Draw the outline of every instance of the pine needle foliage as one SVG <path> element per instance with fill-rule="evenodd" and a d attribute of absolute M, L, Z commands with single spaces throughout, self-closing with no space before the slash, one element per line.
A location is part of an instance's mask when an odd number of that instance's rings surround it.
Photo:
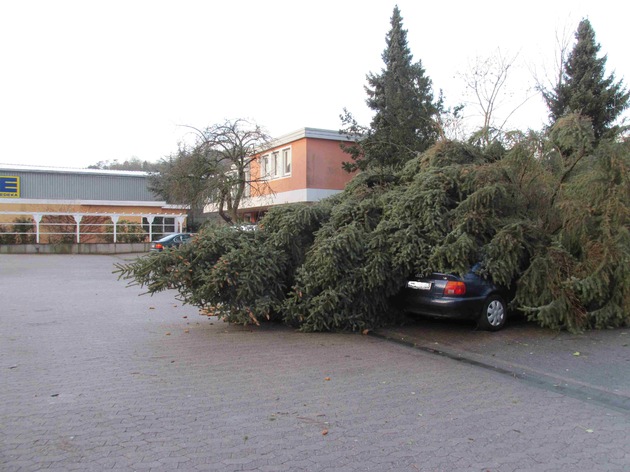
<path fill-rule="evenodd" d="M 365 170 L 369 168 L 389 168 L 400 169 L 405 163 L 430 147 L 438 138 L 436 119 L 439 104 L 434 101 L 432 83 L 420 60 L 415 63 L 407 41 L 407 30 L 403 28 L 403 19 L 399 9 L 396 5 L 391 18 L 391 27 L 386 36 L 386 47 L 382 54 L 384 66 L 379 74 L 369 73 L 366 78 L 368 84 L 365 88 L 367 96 L 366 105 L 375 112 L 369 128 L 359 125 L 351 113 L 345 110 L 341 117 L 344 127 L 340 132 L 353 140 L 342 147 L 351 157 L 353 161 L 343 163 L 347 171 Z"/>
<path fill-rule="evenodd" d="M 630 254 L 629 226 L 630 222 L 630 149 L 627 142 L 603 141 L 593 147 L 585 142 L 588 120 L 570 119 L 555 125 L 571 128 L 567 130 L 557 130 L 551 154 L 561 149 L 565 150 L 561 157 L 563 164 L 559 169 L 554 169 L 548 192 L 551 196 L 549 208 L 540 229 L 547 239 L 532 255 L 531 262 L 519 280 L 516 303 L 541 325 L 578 331 L 588 328 L 600 328 L 629 325 L 630 321 L 630 298 L 628 294 Z"/>
<path fill-rule="evenodd" d="M 576 113 L 589 117 L 592 121 L 595 136 L 598 140 L 605 136 L 612 137 L 621 131 L 622 127 L 614 125 L 616 121 L 629 106 L 630 93 L 625 87 L 622 80 L 616 82 L 614 74 L 605 77 L 607 56 L 597 57 L 601 47 L 596 41 L 594 31 L 588 19 L 583 19 L 579 24 L 575 34 L 576 42 L 566 61 L 562 66 L 562 74 L 558 83 L 553 90 L 542 93 L 550 112 L 552 124 L 567 114 Z"/>
<path fill-rule="evenodd" d="M 364 330 L 392 322 L 398 314 L 390 300 L 401 288 L 408 276 L 416 271 L 427 271 L 440 264 L 434 258 L 435 250 L 449 233 L 448 215 L 466 195 L 467 180 L 475 164 L 483 162 L 483 156 L 473 148 L 455 143 L 441 143 L 407 166 L 386 184 L 374 185 L 369 173 L 363 175 L 349 186 L 333 209 L 330 220 L 320 230 L 302 268 L 298 270 L 294 292 L 285 305 L 289 317 L 306 331 L 335 330 Z"/>
<path fill-rule="evenodd" d="M 274 209 L 269 212 L 259 230 L 253 231 L 222 225 L 210 225 L 202 229 L 192 241 L 177 248 L 147 255 L 131 263 L 117 264 L 115 272 L 122 279 L 130 281 L 130 285 L 139 285 L 146 288 L 148 293 L 152 294 L 168 289 L 178 290 L 181 301 L 200 307 L 206 313 L 218 315 L 226 321 L 243 324 L 258 323 L 262 320 L 281 320 L 280 308 L 288 290 L 292 286 L 295 270 L 303 261 L 306 250 L 311 245 L 316 231 L 329 214 L 326 205 L 310 206 L 298 204 Z"/>
<path fill-rule="evenodd" d="M 341 194 L 313 205 L 293 205 L 272 209 L 261 222 L 259 231 L 247 232 L 232 228 L 206 228 L 192 244 L 117 266 L 120 276 L 147 287 L 150 293 L 170 288 L 177 289 L 184 301 L 213 311 L 232 323 L 256 323 L 265 319 L 281 320 L 304 331 L 348 330 L 361 331 L 394 322 L 399 315 L 394 298 L 410 275 L 434 272 L 464 273 L 478 263 L 479 273 L 515 290 L 512 307 L 544 327 L 574 331 L 630 325 L 630 144 L 624 141 L 596 139 L 590 119 L 570 114 L 558 121 L 548 135 L 519 134 L 507 149 L 498 144 L 484 148 L 457 142 L 439 142 L 397 170 L 375 168 L 359 173 Z"/>

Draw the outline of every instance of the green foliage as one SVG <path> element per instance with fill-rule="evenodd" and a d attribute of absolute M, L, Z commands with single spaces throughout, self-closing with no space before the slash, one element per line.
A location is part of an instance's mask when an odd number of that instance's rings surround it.
<path fill-rule="evenodd" d="M 116 273 L 122 278 L 147 288 L 148 293 L 154 293 L 169 289 L 177 289 L 183 302 L 198 306 L 210 313 L 217 314 L 227 321 L 245 324 L 256 323 L 263 319 L 281 319 L 281 306 L 293 282 L 296 269 L 301 265 L 319 227 L 328 217 L 330 212 L 326 204 L 316 206 L 294 205 L 272 209 L 259 224 L 259 229 L 252 231 L 221 225 L 208 225 L 190 242 L 177 248 L 151 254 L 132 263 L 116 265 Z"/>
<path fill-rule="evenodd" d="M 15 234 L 13 234 L 12 229 L 9 225 L 0 225 L 0 244 L 6 245 L 7 244 L 15 244 Z"/>
<path fill-rule="evenodd" d="M 36 240 L 35 229 L 35 224 L 31 217 L 19 217 L 14 220 L 13 232 L 16 233 L 15 238 L 15 244 L 34 244 Z"/>
<path fill-rule="evenodd" d="M 139 243 L 145 241 L 147 234 L 141 224 L 126 220 L 119 220 L 116 226 L 117 237 L 116 238 L 118 243 Z M 113 234 L 113 228 L 108 231 Z"/>
<path fill-rule="evenodd" d="M 563 65 L 562 77 L 553 91 L 543 94 L 549 108 L 553 124 L 566 114 L 577 113 L 589 118 L 592 122 L 595 138 L 599 140 L 603 137 L 615 135 L 620 129 L 613 125 L 617 119 L 629 105 L 630 92 L 623 87 L 623 81 L 615 82 L 614 73 L 605 78 L 606 56 L 597 58 L 601 46 L 595 41 L 595 33 L 589 21 L 585 19 L 580 22 L 575 34 L 576 43 L 567 60 Z"/>
<path fill-rule="evenodd" d="M 158 170 L 160 164 L 140 159 L 135 156 L 127 160 L 121 162 L 116 159 L 113 161 L 100 161 L 95 164 L 88 166 L 88 169 L 116 170 L 125 171 L 136 171 L 153 172 Z"/>
<path fill-rule="evenodd" d="M 414 63 L 407 41 L 407 32 L 403 27 L 400 10 L 395 6 L 391 20 L 391 28 L 386 37 L 386 48 L 381 56 L 385 66 L 379 75 L 371 73 L 367 76 L 367 105 L 375 112 L 370 128 L 360 126 L 349 112 L 345 110 L 342 119 L 345 128 L 340 132 L 354 138 L 354 143 L 345 146 L 345 150 L 351 155 L 353 162 L 344 162 L 344 168 L 349 171 L 374 167 L 382 168 L 386 167 L 399 168 L 419 153 L 427 149 L 436 141 L 438 134 L 435 118 L 438 112 L 438 105 L 434 103 L 431 80 L 425 73 L 421 61 Z"/>
<path fill-rule="evenodd" d="M 364 177 L 362 184 L 354 184 L 333 208 L 329 218 L 318 232 L 302 266 L 297 270 L 296 281 L 292 295 L 285 304 L 286 320 L 310 331 L 352 329 L 357 330 L 371 327 L 387 314 L 386 298 L 376 292 L 376 285 L 370 277 L 369 270 L 366 266 L 373 252 L 367 249 L 375 244 L 375 230 L 382 217 L 385 201 L 381 198 L 387 191 L 388 185 L 374 185 L 371 179 Z"/>
<path fill-rule="evenodd" d="M 569 329 L 575 331 L 591 327 L 599 328 L 628 325 L 630 321 L 630 239 L 629 235 L 630 213 L 630 148 L 626 142 L 603 141 L 589 154 L 582 156 L 581 134 L 577 130 L 563 134 L 577 140 L 571 147 L 575 154 L 567 156 L 564 172 L 555 175 L 553 198 L 546 222 L 541 228 L 550 240 L 549 244 L 540 247 L 535 252 L 530 265 L 519 280 L 516 302 L 535 320 L 544 326 Z"/>
<path fill-rule="evenodd" d="M 303 264 L 307 252 L 312 245 L 316 234 L 324 222 L 330 218 L 332 205 L 328 202 L 312 206 L 304 204 L 289 205 L 275 208 L 268 212 L 259 225 L 263 232 L 267 237 L 266 243 L 269 247 L 282 251 L 287 257 L 286 287 L 293 286 L 295 270 Z"/>
<path fill-rule="evenodd" d="M 148 255 L 130 264 L 117 264 L 117 271 L 122 278 L 133 279 L 134 283 L 146 287 L 150 294 L 173 288 L 179 291 L 183 301 L 211 310 L 222 309 L 222 304 L 227 300 L 231 300 L 237 293 L 238 283 L 240 278 L 238 264 L 243 264 L 242 254 L 246 253 L 250 255 L 256 242 L 253 234 L 227 227 L 209 226 L 201 231 L 195 240 L 179 247 Z M 235 312 L 233 316 L 240 316 L 246 308 L 243 303 L 238 302 L 232 307 Z"/>
<path fill-rule="evenodd" d="M 32 218 L 28 217 L 18 217 L 13 220 L 13 225 L 0 225 L 0 244 L 34 244 L 36 240 L 35 229 L 35 224 Z"/>
<path fill-rule="evenodd" d="M 398 313 L 392 300 L 410 275 L 438 272 L 463 273 L 478 262 L 480 274 L 516 290 L 513 306 L 544 327 L 574 330 L 630 325 L 630 143 L 594 139 L 589 121 L 573 115 L 558 121 L 547 139 L 533 133 L 520 135 L 509 149 L 492 147 L 483 149 L 465 143 L 440 142 L 397 171 L 375 168 L 358 174 L 342 193 L 317 204 L 283 206 L 271 210 L 255 232 L 225 227 L 209 227 L 193 243 L 118 267 L 121 276 L 146 286 L 150 293 L 175 287 L 185 301 L 216 312 L 229 322 L 250 323 L 269 318 L 283 321 L 306 331 L 369 329 L 396 321 Z"/>

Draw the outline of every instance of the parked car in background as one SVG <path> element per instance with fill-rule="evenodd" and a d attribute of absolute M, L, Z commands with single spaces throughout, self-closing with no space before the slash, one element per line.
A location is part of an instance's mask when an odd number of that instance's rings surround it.
<path fill-rule="evenodd" d="M 183 243 L 187 242 L 192 238 L 193 234 L 189 233 L 176 233 L 165 236 L 158 240 L 151 243 L 150 252 L 160 252 L 167 248 L 177 247 Z"/>
<path fill-rule="evenodd" d="M 495 331 L 504 327 L 507 317 L 507 301 L 511 297 L 509 291 L 478 275 L 474 268 L 461 277 L 451 274 L 433 273 L 426 277 L 414 277 L 407 281 L 406 285 L 398 296 L 396 301 L 402 310 L 409 313 L 437 317 L 477 320 L 478 327 L 485 330 Z"/>

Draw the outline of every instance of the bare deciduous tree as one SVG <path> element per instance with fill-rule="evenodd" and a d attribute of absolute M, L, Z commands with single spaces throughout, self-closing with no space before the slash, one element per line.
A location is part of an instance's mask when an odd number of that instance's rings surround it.
<path fill-rule="evenodd" d="M 466 139 L 466 132 L 463 120 L 463 112 L 465 105 L 459 104 L 452 106 L 447 106 L 445 98 L 442 89 L 440 92 L 436 107 L 437 107 L 437 112 L 434 119 L 438 135 L 440 141 L 450 141 L 448 140 L 462 141 Z"/>
<path fill-rule="evenodd" d="M 486 58 L 477 58 L 466 73 L 462 74 L 466 87 L 473 96 L 472 104 L 477 107 L 482 120 L 482 125 L 474 134 L 472 140 L 482 145 L 487 145 L 495 139 L 501 139 L 502 135 L 509 120 L 519 108 L 525 104 L 532 96 L 529 92 L 521 99 L 514 103 L 515 94 L 509 91 L 508 86 L 510 75 L 516 63 L 518 55 L 507 57 L 498 48 L 495 53 Z M 510 110 L 499 114 L 500 109 L 508 105 L 508 98 L 510 98 L 509 104 Z"/>
<path fill-rule="evenodd" d="M 244 197 L 258 195 L 269 188 L 263 176 L 251 174 L 251 165 L 260 151 L 271 143 L 270 135 L 260 126 L 243 118 L 212 125 L 202 130 L 188 126 L 195 133 L 195 141 L 193 145 L 180 145 L 176 154 L 163 160 L 160 171 L 152 176 L 152 189 L 172 203 L 188 204 L 193 212 L 210 203 L 216 206 L 217 212 L 226 223 L 233 224 L 239 220 L 238 212 Z"/>

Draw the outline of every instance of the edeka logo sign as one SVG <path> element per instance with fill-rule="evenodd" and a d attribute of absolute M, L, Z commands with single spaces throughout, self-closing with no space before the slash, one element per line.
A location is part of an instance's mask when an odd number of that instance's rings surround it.
<path fill-rule="evenodd" d="M 14 176 L 0 176 L 0 198 L 20 198 L 20 177 Z"/>

